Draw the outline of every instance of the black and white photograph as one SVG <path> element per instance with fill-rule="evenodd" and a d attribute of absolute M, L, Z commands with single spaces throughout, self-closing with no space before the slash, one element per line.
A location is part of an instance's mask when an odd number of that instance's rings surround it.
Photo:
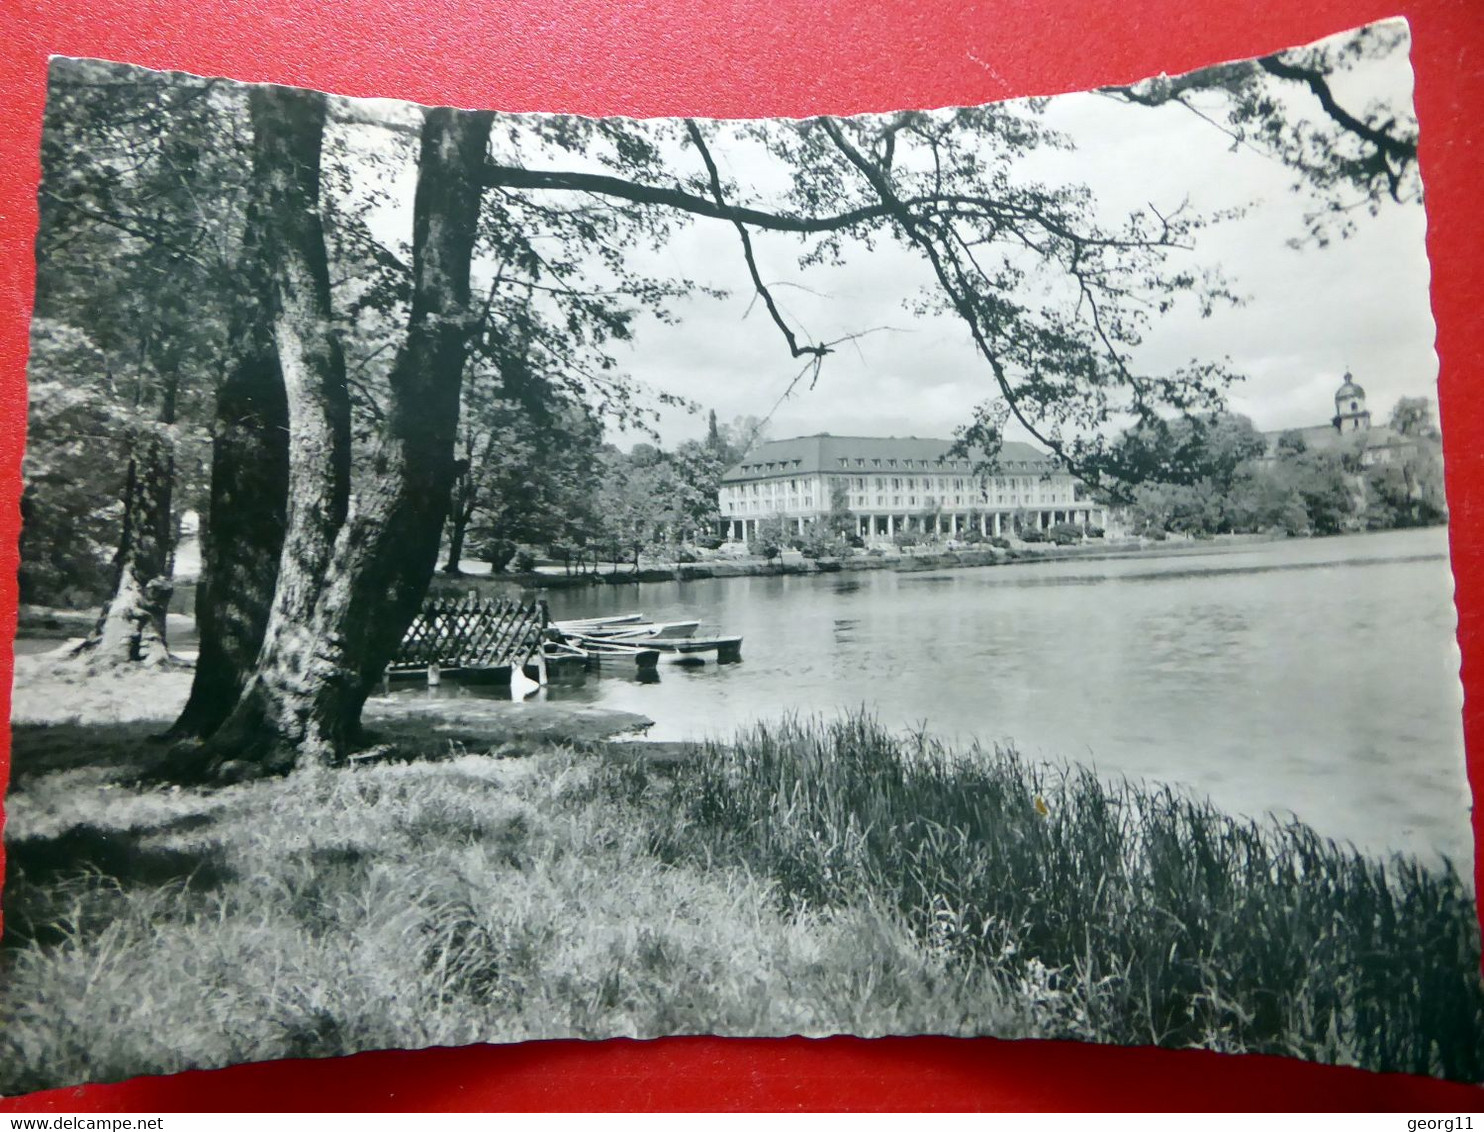
<path fill-rule="evenodd" d="M 1484 1000 L 1429 271 L 1408 24 L 1392 19 L 1268 56 L 1050 98 L 808 119 L 602 118 L 418 105 L 74 58 L 52 59 L 42 140 L 0 955 L 0 1095 L 282 1058 L 557 1038 L 921 1034 L 1067 1040 L 1255 1054 L 1470 1082 L 1484 1081 Z"/>

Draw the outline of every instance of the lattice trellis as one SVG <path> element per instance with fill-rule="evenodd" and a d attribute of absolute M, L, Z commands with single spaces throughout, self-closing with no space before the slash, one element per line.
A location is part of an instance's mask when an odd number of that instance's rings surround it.
<path fill-rule="evenodd" d="M 549 619 L 545 602 L 539 601 L 527 606 L 511 599 L 481 599 L 472 594 L 461 601 L 445 599 L 428 602 L 409 627 L 389 670 L 400 671 L 424 668 L 435 663 L 444 669 L 497 667 L 527 660 L 536 651 Z"/>

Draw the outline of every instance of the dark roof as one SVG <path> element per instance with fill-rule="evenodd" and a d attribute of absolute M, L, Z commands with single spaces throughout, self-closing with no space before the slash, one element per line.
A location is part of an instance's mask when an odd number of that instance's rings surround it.
<path fill-rule="evenodd" d="M 847 437 L 824 434 L 765 442 L 725 474 L 723 482 L 743 481 L 785 475 L 804 475 L 821 472 L 849 473 L 859 471 L 925 471 L 952 470 L 956 464 L 977 462 L 982 454 L 972 453 L 968 458 L 950 458 L 948 454 L 953 442 L 945 439 L 905 437 Z M 1061 465 L 1056 459 L 1026 443 L 1005 441 L 997 465 L 1004 473 L 1027 472 L 1043 474 L 1060 470 Z M 856 459 L 865 460 L 865 466 L 857 468 Z"/>

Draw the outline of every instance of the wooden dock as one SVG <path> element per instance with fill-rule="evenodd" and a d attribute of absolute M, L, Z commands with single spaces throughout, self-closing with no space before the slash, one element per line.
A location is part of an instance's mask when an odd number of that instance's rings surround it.
<path fill-rule="evenodd" d="M 663 655 L 696 665 L 713 653 L 718 663 L 735 663 L 741 659 L 742 636 L 695 637 L 698 621 L 652 622 L 633 614 L 552 623 L 545 601 L 524 604 L 506 599 L 482 599 L 472 592 L 466 599 L 429 601 L 410 626 L 386 674 L 388 680 L 425 678 L 430 685 L 439 685 L 444 677 L 466 683 L 511 684 L 517 671 L 532 680 L 573 669 L 624 668 L 652 674 Z"/>
<path fill-rule="evenodd" d="M 387 672 L 389 677 L 432 672 L 486 673 L 495 680 L 502 669 L 507 682 L 512 666 L 534 660 L 542 646 L 550 620 L 545 601 L 526 604 L 507 599 L 477 597 L 473 594 L 461 601 L 444 599 L 428 602 L 409 627 Z"/>

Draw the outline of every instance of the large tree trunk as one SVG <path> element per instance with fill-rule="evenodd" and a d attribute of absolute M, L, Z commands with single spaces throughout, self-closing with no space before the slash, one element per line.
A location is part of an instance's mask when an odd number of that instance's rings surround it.
<path fill-rule="evenodd" d="M 314 756 L 339 748 L 338 737 L 321 733 L 303 699 L 317 684 L 338 679 L 334 643 L 317 637 L 315 611 L 328 581 L 336 537 L 342 534 L 348 504 L 350 463 L 350 405 L 343 356 L 331 319 L 328 261 L 319 207 L 321 153 L 326 106 L 323 94 L 284 87 L 257 87 L 250 94 L 255 150 L 254 174 L 264 194 L 264 233 L 271 297 L 271 335 L 287 407 L 287 507 L 273 595 L 255 664 L 230 713 L 208 738 L 203 768 L 214 773 L 229 762 L 271 771 L 291 765 L 300 746 Z"/>
<path fill-rule="evenodd" d="M 240 696 L 261 650 L 276 584 L 284 536 L 288 490 L 288 408 L 272 330 L 273 300 L 266 258 L 266 225 L 272 221 L 268 189 L 273 150 L 260 147 L 254 157 L 254 171 L 246 213 L 242 252 L 235 267 L 242 294 L 234 310 L 230 338 L 232 360 L 217 396 L 214 419 L 210 498 L 201 538 L 202 572 L 195 600 L 200 649 L 189 699 L 170 733 L 175 736 L 206 736 L 214 732 L 229 715 Z"/>
<path fill-rule="evenodd" d="M 488 114 L 434 108 L 425 119 L 414 209 L 414 291 L 407 339 L 390 374 L 392 402 L 377 454 L 377 466 L 384 469 L 351 522 L 336 564 L 336 600 L 326 604 L 324 630 L 343 638 L 347 668 L 354 666 L 355 677 L 320 701 L 325 710 L 343 714 L 342 731 L 357 729 L 365 697 L 380 678 L 422 602 L 436 563 L 440 536 L 457 467 L 454 454 L 463 377 L 473 323 L 470 305 L 470 270 L 480 211 L 481 177 L 493 117 Z"/>
<path fill-rule="evenodd" d="M 120 540 L 114 559 L 114 588 L 101 612 L 94 632 L 78 650 L 95 670 L 139 662 L 158 666 L 169 661 L 166 637 L 166 613 L 172 589 L 174 538 L 172 497 L 175 469 L 171 427 L 175 423 L 179 381 L 178 358 L 169 355 L 158 369 L 165 377 L 156 392 L 158 404 L 154 422 L 140 429 L 133 442 L 125 472 Z M 148 365 L 149 343 L 147 335 L 140 358 L 141 367 Z"/>
<path fill-rule="evenodd" d="M 286 223 L 287 204 L 275 210 L 275 284 L 280 298 L 274 329 L 288 400 L 290 425 L 289 514 L 274 604 L 258 665 L 230 716 L 208 741 L 207 764 L 224 776 L 285 770 L 299 760 L 334 761 L 358 738 L 361 708 L 417 611 L 434 569 L 456 469 L 454 455 L 462 376 L 469 340 L 469 273 L 479 214 L 480 177 L 490 126 L 490 115 L 439 109 L 426 113 L 414 210 L 414 287 L 408 334 L 390 374 L 391 400 L 364 489 L 348 511 L 348 403 L 343 367 L 330 326 L 323 240 L 317 217 L 318 131 L 284 129 L 278 115 L 254 115 L 257 130 L 284 134 L 284 143 L 299 148 L 298 158 L 277 169 L 287 197 L 299 200 L 293 223 Z M 262 96 L 292 109 L 299 91 Z"/>
<path fill-rule="evenodd" d="M 103 609 L 94 633 L 81 649 L 93 668 L 113 667 L 136 662 L 162 664 L 169 660 L 165 621 L 170 596 L 173 541 L 171 507 L 174 467 L 172 447 L 162 428 L 173 422 L 174 396 L 168 396 L 162 411 L 161 431 L 148 431 L 137 441 L 126 468 L 121 539 L 114 559 L 115 590 Z"/>

